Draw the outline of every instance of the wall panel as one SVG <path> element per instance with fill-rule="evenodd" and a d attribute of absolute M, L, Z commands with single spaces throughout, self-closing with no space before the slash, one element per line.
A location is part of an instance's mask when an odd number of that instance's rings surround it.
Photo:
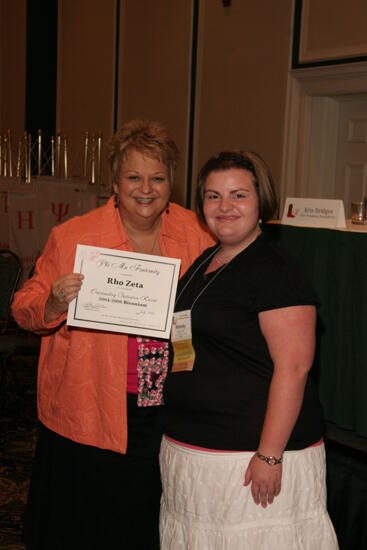
<path fill-rule="evenodd" d="M 161 121 L 169 130 L 179 147 L 182 157 L 173 193 L 173 199 L 185 205 L 186 185 L 190 87 L 192 18 L 193 0 L 138 0 L 122 0 L 121 5 L 120 31 L 118 118 L 118 127 L 124 121 L 137 117 L 149 118 Z"/>
<path fill-rule="evenodd" d="M 105 145 L 113 133 L 114 103 L 116 16 L 116 0 L 77 0 L 61 0 L 59 4 L 59 48 L 58 73 L 57 126 L 68 136 L 71 157 L 75 165 L 81 166 L 81 159 L 77 157 L 83 153 L 83 137 L 86 130 L 96 134 L 101 130 Z M 109 181 L 109 174 L 105 161 L 103 167 L 103 182 Z M 105 146 L 102 157 L 105 158 Z M 74 169 L 75 174 L 79 171 Z"/>
<path fill-rule="evenodd" d="M 299 62 L 303 63 L 360 56 L 367 56 L 367 39 L 366 35 L 367 21 L 367 4 L 365 0 L 322 0 L 302 0 L 300 50 Z"/>
<path fill-rule="evenodd" d="M 283 0 L 281 10 L 278 3 L 261 0 L 254 2 L 233 2 L 229 8 L 224 8 L 221 2 L 213 2 L 209 0 L 201 0 L 199 19 L 199 43 L 197 87 L 194 162 L 194 175 L 210 155 L 227 148 L 251 149 L 259 153 L 271 167 L 277 187 L 280 181 L 287 75 L 289 65 L 292 27 L 292 0 Z"/>
<path fill-rule="evenodd" d="M 11 129 L 13 133 L 13 143 L 23 134 L 25 127 L 25 89 L 26 67 L 26 0 L 13 0 L 11 1 L 1 0 L 0 5 L 0 125 L 0 129 L 4 130 Z"/>

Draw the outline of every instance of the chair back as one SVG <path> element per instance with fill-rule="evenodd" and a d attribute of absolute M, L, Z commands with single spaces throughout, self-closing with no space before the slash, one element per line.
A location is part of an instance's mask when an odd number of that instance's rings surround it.
<path fill-rule="evenodd" d="M 6 249 L 0 249 L 0 333 L 5 331 L 8 324 L 10 313 L 10 308 L 21 273 L 22 267 L 21 263 L 17 255 L 11 251 Z"/>

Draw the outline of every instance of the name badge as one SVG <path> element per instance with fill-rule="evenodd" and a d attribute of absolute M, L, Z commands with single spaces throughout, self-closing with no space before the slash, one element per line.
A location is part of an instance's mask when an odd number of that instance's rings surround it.
<path fill-rule="evenodd" d="M 192 371 L 195 359 L 195 351 L 192 344 L 191 317 L 191 313 L 189 309 L 184 311 L 173 313 L 173 317 L 171 333 L 171 339 L 174 351 L 174 356 L 173 361 L 172 372 Z"/>

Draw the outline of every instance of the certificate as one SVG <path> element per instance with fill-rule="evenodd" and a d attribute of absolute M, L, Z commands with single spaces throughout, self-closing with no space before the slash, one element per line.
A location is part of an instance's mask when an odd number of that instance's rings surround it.
<path fill-rule="evenodd" d="M 170 332 L 180 265 L 181 261 L 177 259 L 77 244 L 74 271 L 84 275 L 82 287 L 77 297 L 69 304 L 67 324 L 79 327 L 168 339 Z"/>

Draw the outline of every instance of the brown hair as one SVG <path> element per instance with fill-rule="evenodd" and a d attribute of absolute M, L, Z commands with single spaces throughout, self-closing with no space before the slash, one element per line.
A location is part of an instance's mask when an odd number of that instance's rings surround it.
<path fill-rule="evenodd" d="M 175 175 L 179 159 L 179 151 L 175 142 L 170 136 L 164 126 L 157 122 L 149 120 L 139 119 L 134 119 L 123 124 L 120 130 L 113 135 L 110 141 L 108 158 L 112 175 L 113 182 L 118 184 L 120 176 L 121 165 L 133 149 L 151 158 L 153 158 L 163 163 L 168 169 L 170 185 L 172 185 Z"/>
<path fill-rule="evenodd" d="M 205 192 L 205 184 L 208 177 L 212 172 L 228 170 L 232 168 L 242 169 L 248 171 L 252 176 L 254 185 L 258 196 L 259 206 L 259 217 L 264 223 L 272 218 L 276 211 L 277 207 L 277 200 L 272 177 L 269 169 L 264 161 L 258 154 L 253 152 L 231 151 L 225 151 L 209 159 L 203 166 L 198 174 L 195 206 L 197 214 L 200 220 L 205 223 L 203 208 Z"/>

